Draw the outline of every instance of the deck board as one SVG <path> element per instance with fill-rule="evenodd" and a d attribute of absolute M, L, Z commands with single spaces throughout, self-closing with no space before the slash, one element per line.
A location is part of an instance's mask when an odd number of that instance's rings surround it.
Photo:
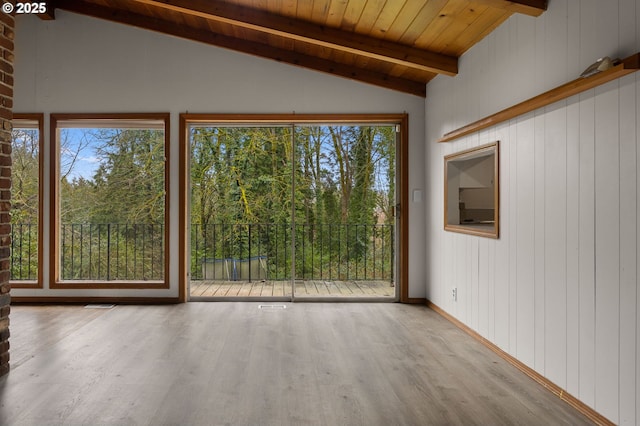
<path fill-rule="evenodd" d="M 210 280 L 192 280 L 190 286 L 191 297 L 279 297 L 291 295 L 290 281 L 232 281 Z M 296 295 L 300 296 L 317 297 L 394 297 L 396 288 L 388 281 L 352 281 L 304 280 L 296 280 Z"/>

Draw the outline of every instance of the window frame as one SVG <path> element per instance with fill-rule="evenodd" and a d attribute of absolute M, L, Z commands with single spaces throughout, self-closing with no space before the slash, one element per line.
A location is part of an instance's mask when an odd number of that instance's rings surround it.
<path fill-rule="evenodd" d="M 496 239 L 499 239 L 499 224 L 500 210 L 499 189 L 500 185 L 499 178 L 499 141 L 495 141 L 490 143 L 461 151 L 444 156 L 444 230 L 454 232 Z M 494 156 L 492 163 L 493 167 L 491 178 L 493 186 L 493 230 L 485 226 L 481 226 L 482 222 L 471 223 L 467 224 L 461 223 L 459 224 L 449 223 L 449 194 L 450 190 L 449 186 L 449 174 L 450 164 L 457 161 L 465 161 L 490 156 Z M 460 187 L 458 183 L 458 192 Z"/>
<path fill-rule="evenodd" d="M 181 113 L 179 117 L 179 155 L 178 159 L 179 177 L 179 209 L 178 213 L 179 229 L 178 243 L 179 251 L 178 268 L 179 302 L 189 302 L 188 285 L 189 278 L 188 255 L 189 251 L 187 238 L 188 232 L 188 175 L 190 154 L 189 149 L 189 126 L 193 124 L 243 124 L 261 125 L 270 124 L 349 124 L 388 123 L 396 125 L 400 135 L 397 148 L 397 204 L 394 212 L 399 220 L 396 264 L 397 284 L 400 288 L 397 295 L 401 303 L 418 303 L 420 299 L 410 297 L 408 285 L 409 221 L 409 174 L 408 169 L 409 147 L 409 117 L 407 113 L 371 114 L 235 114 L 198 113 Z"/>
<path fill-rule="evenodd" d="M 166 289 L 170 288 L 169 281 L 170 214 L 170 113 L 58 113 L 50 115 L 50 137 L 52 142 L 50 152 L 50 244 L 49 285 L 51 289 Z M 95 280 L 77 280 L 70 281 L 61 279 L 60 238 L 61 233 L 60 212 L 60 181 L 59 177 L 60 157 L 59 122 L 86 122 L 93 125 L 98 122 L 105 121 L 111 121 L 116 124 L 127 120 L 146 121 L 162 121 L 164 125 L 164 189 L 165 193 L 164 202 L 164 280 L 115 280 L 111 281 Z"/>
<path fill-rule="evenodd" d="M 38 230 L 38 239 L 37 243 L 38 251 L 37 259 L 38 265 L 37 277 L 36 280 L 10 280 L 10 284 L 12 288 L 43 289 L 44 243 L 44 207 L 43 203 L 44 199 L 44 161 L 45 157 L 44 148 L 45 144 L 44 125 L 44 113 L 13 113 L 12 131 L 16 120 L 33 121 L 37 121 L 38 137 Z"/>

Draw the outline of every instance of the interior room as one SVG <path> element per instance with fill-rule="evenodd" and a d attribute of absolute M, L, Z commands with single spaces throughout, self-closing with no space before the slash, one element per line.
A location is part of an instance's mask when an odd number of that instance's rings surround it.
<path fill-rule="evenodd" d="M 47 0 L 43 2 L 4 2 L 0 17 L 0 425 L 72 424 L 640 424 L 639 200 L 640 194 L 640 0 L 329 0 L 281 1 Z"/>

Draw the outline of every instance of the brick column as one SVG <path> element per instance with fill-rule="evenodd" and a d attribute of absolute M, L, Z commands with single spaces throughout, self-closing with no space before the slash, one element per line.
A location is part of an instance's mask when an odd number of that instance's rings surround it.
<path fill-rule="evenodd" d="M 6 13 L 0 12 L 0 377 L 9 371 L 9 334 L 10 292 L 10 250 L 11 240 L 10 233 L 11 229 L 10 220 L 11 186 L 11 140 L 13 96 L 14 18 Z"/>

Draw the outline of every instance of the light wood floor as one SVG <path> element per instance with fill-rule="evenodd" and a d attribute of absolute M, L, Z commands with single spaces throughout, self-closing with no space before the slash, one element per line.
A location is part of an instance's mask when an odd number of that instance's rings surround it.
<path fill-rule="evenodd" d="M 291 295 L 291 281 L 228 281 L 192 280 L 190 284 L 190 293 L 192 297 L 274 297 Z M 301 280 L 295 282 L 295 290 L 296 296 L 315 296 L 324 297 L 328 296 L 347 297 L 394 297 L 396 288 L 388 281 L 353 281 Z"/>
<path fill-rule="evenodd" d="M 587 420 L 552 394 L 426 307 L 396 304 L 327 304 L 303 303 L 260 309 L 258 303 L 198 303 L 166 306 L 117 306 L 112 309 L 86 309 L 80 306 L 13 306 L 11 314 L 11 372 L 0 380 L 0 424 L 5 425 L 437 425 L 587 425 Z"/>

